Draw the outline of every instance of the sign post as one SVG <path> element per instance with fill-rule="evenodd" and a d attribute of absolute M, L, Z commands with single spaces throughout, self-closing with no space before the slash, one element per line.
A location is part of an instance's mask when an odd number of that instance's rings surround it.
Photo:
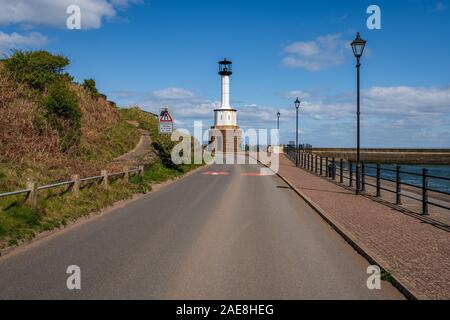
<path fill-rule="evenodd" d="M 159 119 L 159 133 L 162 134 L 171 134 L 173 131 L 173 119 L 169 112 L 168 108 L 166 107 L 161 109 L 161 111 Z"/>

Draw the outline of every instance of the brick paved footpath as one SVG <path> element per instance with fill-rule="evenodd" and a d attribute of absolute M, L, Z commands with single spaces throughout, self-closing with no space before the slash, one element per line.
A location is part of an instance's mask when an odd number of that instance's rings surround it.
<path fill-rule="evenodd" d="M 350 191 L 302 169 L 298 168 L 284 155 L 280 155 L 280 168 L 278 173 L 290 183 L 298 191 L 318 206 L 324 215 L 339 229 L 378 263 L 388 271 L 406 288 L 418 299 L 450 299 L 450 233 L 408 215 L 364 197 L 355 195 Z"/>

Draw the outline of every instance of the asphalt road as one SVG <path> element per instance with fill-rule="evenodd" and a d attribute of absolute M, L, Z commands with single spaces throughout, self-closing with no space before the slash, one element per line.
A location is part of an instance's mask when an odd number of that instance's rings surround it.
<path fill-rule="evenodd" d="M 30 245 L 0 259 L 0 299 L 403 299 L 402 295 L 387 282 L 382 282 L 382 290 L 368 290 L 366 286 L 368 262 L 359 255 L 278 177 L 252 175 L 259 172 L 258 165 L 212 165 L 127 205 L 86 223 L 81 224 Z M 81 290 L 68 290 L 66 286 L 68 265 L 78 265 L 81 269 Z M 228 175 L 205 175 L 206 171 L 223 172 Z"/>

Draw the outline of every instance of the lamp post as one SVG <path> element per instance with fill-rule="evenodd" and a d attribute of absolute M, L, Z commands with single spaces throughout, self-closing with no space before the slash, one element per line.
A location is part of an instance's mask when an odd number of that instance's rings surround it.
<path fill-rule="evenodd" d="M 301 103 L 299 99 L 300 98 L 297 98 L 294 103 L 296 110 L 296 145 L 295 150 L 296 158 L 295 156 L 296 161 L 296 165 L 297 167 L 299 163 L 298 154 L 298 120 L 299 108 Z"/>
<path fill-rule="evenodd" d="M 277 112 L 277 128 L 279 131 L 279 124 L 280 114 L 281 116 L 280 112 Z"/>
<path fill-rule="evenodd" d="M 277 141 L 277 152 L 279 152 L 279 148 L 281 144 L 280 141 L 280 134 L 279 130 L 280 128 L 279 124 L 280 116 L 281 115 L 279 111 L 277 113 L 277 136 L 278 134 Z"/>
<path fill-rule="evenodd" d="M 361 167 L 360 160 L 360 66 L 361 66 L 360 62 L 366 43 L 366 41 L 362 39 L 359 32 L 358 32 L 355 39 L 351 44 L 352 49 L 357 62 L 356 66 L 357 70 L 357 156 L 356 163 L 357 161 L 356 176 L 356 194 L 358 194 L 360 189 L 360 165 Z"/>

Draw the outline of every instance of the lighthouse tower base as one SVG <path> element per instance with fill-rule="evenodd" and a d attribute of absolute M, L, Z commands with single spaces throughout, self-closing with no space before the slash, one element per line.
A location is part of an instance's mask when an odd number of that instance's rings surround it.
<path fill-rule="evenodd" d="M 217 152 L 237 152 L 241 151 L 241 144 L 242 134 L 241 130 L 238 126 L 230 125 L 231 126 L 223 125 L 217 125 L 210 128 L 209 134 L 209 144 L 215 147 Z"/>

